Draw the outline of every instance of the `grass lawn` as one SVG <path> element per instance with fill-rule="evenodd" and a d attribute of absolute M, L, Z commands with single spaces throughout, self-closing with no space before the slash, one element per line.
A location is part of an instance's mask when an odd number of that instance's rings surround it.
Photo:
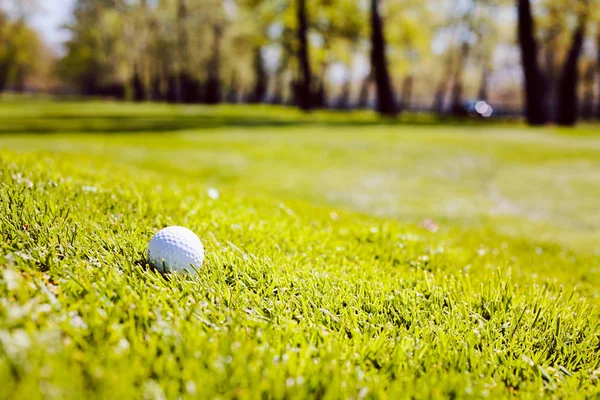
<path fill-rule="evenodd" d="M 87 102 L 0 101 L 0 399 L 73 398 L 369 398 L 600 397 L 600 263 L 600 129 L 596 127 L 529 129 L 519 125 L 448 121 L 442 126 L 427 117 L 404 117 L 399 122 L 378 120 L 371 114 L 302 113 L 271 107 L 184 107 Z M 184 225 L 200 234 L 208 255 L 199 276 L 162 276 L 148 269 L 143 256 L 152 233 L 167 225 Z"/>

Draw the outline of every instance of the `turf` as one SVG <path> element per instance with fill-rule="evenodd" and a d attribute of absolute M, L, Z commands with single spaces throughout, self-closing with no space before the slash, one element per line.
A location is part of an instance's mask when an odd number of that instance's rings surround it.
<path fill-rule="evenodd" d="M 302 113 L 270 107 L 203 107 L 14 101 L 0 104 L 0 397 L 15 399 L 56 398 L 367 398 L 595 397 L 600 395 L 600 297 L 600 136 L 592 125 L 570 130 L 524 128 L 518 125 L 447 122 L 444 126 L 425 116 L 407 117 L 398 122 L 379 120 L 371 114 Z M 208 259 L 197 276 L 163 276 L 147 268 L 144 253 L 152 233 L 167 225 L 185 225 L 198 233 L 205 244 Z"/>

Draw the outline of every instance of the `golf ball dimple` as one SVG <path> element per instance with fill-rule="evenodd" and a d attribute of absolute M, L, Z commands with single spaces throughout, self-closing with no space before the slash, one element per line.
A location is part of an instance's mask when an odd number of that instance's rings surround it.
<path fill-rule="evenodd" d="M 194 272 L 193 266 L 198 269 L 202 266 L 204 259 L 204 249 L 202 243 L 196 234 L 190 230 L 186 228 L 178 226 L 171 226 L 163 229 L 156 233 L 151 240 L 148 247 L 148 258 L 151 266 L 163 272 Z"/>

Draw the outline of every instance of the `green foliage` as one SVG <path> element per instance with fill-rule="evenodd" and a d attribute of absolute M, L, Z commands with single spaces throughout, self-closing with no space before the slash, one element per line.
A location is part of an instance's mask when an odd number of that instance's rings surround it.
<path fill-rule="evenodd" d="M 47 82 L 47 78 L 50 72 L 50 67 L 52 60 L 48 51 L 40 39 L 38 33 L 27 25 L 22 19 L 14 20 L 5 15 L 0 8 L 0 92 L 8 85 L 21 89 L 33 78 L 40 87 L 44 87 Z"/>
<path fill-rule="evenodd" d="M 20 103 L 0 103 L 0 116 L 6 123 L 0 146 L 0 398 L 307 398 L 471 398 L 596 397 L 600 374 L 598 306 L 600 221 L 597 210 L 600 139 L 594 126 L 576 131 L 535 131 L 516 126 L 456 126 L 378 125 L 371 114 L 302 114 L 271 107 L 237 108 L 180 107 L 99 103 Z M 198 276 L 161 276 L 147 268 L 143 253 L 154 231 L 171 224 L 186 225 L 202 236 L 208 259 Z M 56 130 L 55 135 L 39 135 L 29 132 L 35 120 Z M 207 188 L 218 188 L 219 198 L 207 196 Z"/>
<path fill-rule="evenodd" d="M 121 81 L 124 77 L 119 72 L 123 65 L 121 61 L 125 54 L 126 49 L 121 40 L 120 32 L 123 26 L 116 13 L 95 8 L 90 9 L 81 4 L 76 12 L 77 24 L 70 27 L 73 37 L 67 44 L 67 56 L 60 61 L 58 68 L 63 78 L 67 81 L 74 81 L 86 93 L 91 93 L 95 87 L 99 87 Z"/>
<path fill-rule="evenodd" d="M 229 100 L 292 100 L 299 74 L 296 0 L 75 0 L 75 12 L 67 27 L 73 36 L 66 44 L 66 53 L 55 69 L 63 84 L 84 94 L 143 100 L 196 103 L 208 102 L 206 93 L 212 88 Z M 484 92 L 490 102 L 517 109 L 521 104 L 522 91 L 520 75 L 513 72 L 519 56 L 515 53 L 515 2 L 511 0 L 380 0 L 380 12 L 385 20 L 386 56 L 397 97 L 417 99 L 421 106 L 442 100 L 451 92 L 455 106 Z M 345 107 L 356 103 L 359 91 L 368 95 L 368 74 L 371 51 L 368 0 L 307 0 L 309 51 L 312 90 L 319 105 L 334 104 Z M 540 63 L 547 81 L 549 97 L 553 99 L 575 28 L 582 21 L 586 22 L 586 44 L 579 64 L 586 77 L 584 85 L 586 108 L 593 109 L 596 87 L 597 41 L 600 10 L 596 0 L 542 0 L 532 2 L 537 37 L 540 44 Z M 0 78 L 13 84 L 25 74 L 45 83 L 36 87 L 49 87 L 53 61 L 35 33 L 23 23 L 16 34 L 10 33 L 20 15 L 25 22 L 35 8 L 36 0 L 5 0 L 0 6 L 14 19 L 5 24 L 6 14 L 0 17 Z M 5 73 L 8 59 L 11 63 L 10 74 Z"/>

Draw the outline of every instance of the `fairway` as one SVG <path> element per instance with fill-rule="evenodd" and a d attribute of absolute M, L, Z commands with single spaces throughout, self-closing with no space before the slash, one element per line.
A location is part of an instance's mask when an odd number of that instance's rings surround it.
<path fill-rule="evenodd" d="M 0 398 L 141 398 L 305 398 L 405 398 L 592 397 L 600 395 L 600 290 L 600 128 L 590 125 L 572 129 L 527 128 L 516 123 L 491 124 L 454 120 L 441 124 L 425 116 L 408 116 L 396 121 L 381 120 L 370 113 L 301 112 L 271 106 L 177 106 L 90 102 L 0 101 Z M 199 234 L 208 257 L 198 276 L 163 276 L 147 268 L 145 251 L 154 232 L 170 225 L 184 225 Z"/>

